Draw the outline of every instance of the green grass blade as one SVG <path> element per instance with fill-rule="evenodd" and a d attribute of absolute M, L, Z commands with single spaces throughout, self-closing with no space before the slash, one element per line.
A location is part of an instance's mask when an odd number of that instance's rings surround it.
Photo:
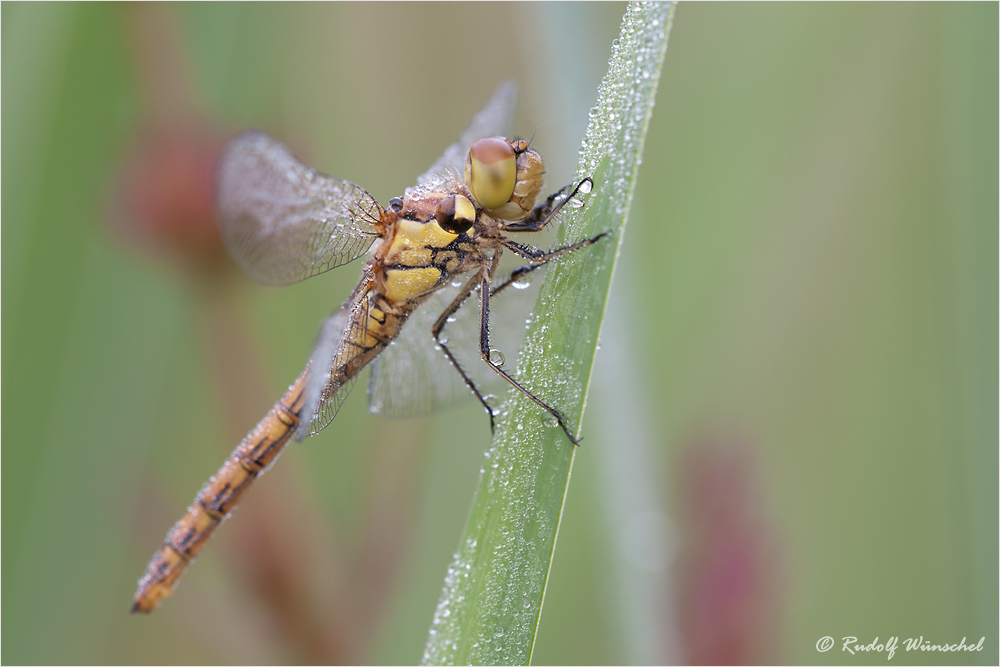
<path fill-rule="evenodd" d="M 446 576 L 444 590 L 437 607 L 423 661 L 427 664 L 528 664 L 532 654 L 548 575 L 576 448 L 557 427 L 541 410 L 520 394 L 512 394 L 505 406 L 486 457 L 464 538 Z M 562 244 L 610 230 L 610 237 L 555 262 L 548 270 L 521 355 L 518 377 L 523 384 L 559 410 L 578 429 L 583 415 L 591 371 L 614 268 L 635 184 L 674 11 L 673 3 L 630 3 L 587 131 L 575 177 L 592 176 L 595 185 L 585 208 L 566 214 L 560 232 Z"/>

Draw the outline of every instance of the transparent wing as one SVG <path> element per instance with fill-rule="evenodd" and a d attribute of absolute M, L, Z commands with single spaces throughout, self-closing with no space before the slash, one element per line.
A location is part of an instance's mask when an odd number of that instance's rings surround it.
<path fill-rule="evenodd" d="M 382 214 L 381 206 L 369 193 L 352 183 L 318 173 L 295 158 L 286 146 L 260 131 L 252 130 L 243 133 L 229 143 L 223 152 L 217 171 L 217 204 L 222 232 L 230 253 L 254 279 L 267 284 L 282 285 L 293 283 L 342 265 L 364 254 L 377 236 L 376 225 Z"/>
<path fill-rule="evenodd" d="M 511 82 L 504 82 L 498 86 L 489 100 L 473 119 L 457 141 L 448 147 L 442 156 L 422 175 L 417 180 L 417 188 L 424 188 L 447 179 L 453 174 L 463 181 L 466 161 L 469 149 L 474 142 L 484 137 L 508 134 L 513 120 L 517 95 L 516 86 Z"/>
<path fill-rule="evenodd" d="M 475 400 L 462 378 L 437 345 L 431 333 L 432 326 L 459 293 L 464 281 L 435 292 L 412 314 L 399 335 L 374 362 L 369 387 L 369 408 L 373 413 L 392 418 L 412 418 L 451 407 L 464 400 Z M 504 395 L 510 385 L 486 365 L 479 353 L 480 319 L 480 296 L 475 290 L 466 300 L 445 326 L 442 337 L 463 369 L 483 395 Z M 523 282 L 494 296 L 490 302 L 491 347 L 503 353 L 505 369 L 514 371 L 530 313 L 537 297 L 540 270 L 532 273 L 532 283 Z"/>
<path fill-rule="evenodd" d="M 309 363 L 310 370 L 305 390 L 305 399 L 302 414 L 303 418 L 296 436 L 299 440 L 319 432 L 333 420 L 356 381 L 358 372 L 345 375 L 335 372 L 346 367 L 347 357 L 351 352 L 351 346 L 341 345 L 344 339 L 357 339 L 351 330 L 359 325 L 356 310 L 367 308 L 367 299 L 362 298 L 353 303 L 349 301 L 325 319 L 320 328 Z M 359 313 L 364 316 L 360 322 L 367 322 L 367 313 Z"/>

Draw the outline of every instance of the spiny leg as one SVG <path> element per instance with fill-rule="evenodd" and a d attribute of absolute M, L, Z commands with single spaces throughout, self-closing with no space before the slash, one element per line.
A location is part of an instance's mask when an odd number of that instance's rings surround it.
<path fill-rule="evenodd" d="M 448 320 L 462 305 L 479 283 L 481 271 L 473 275 L 453 301 L 442 313 L 432 327 L 431 332 L 442 351 L 460 375 L 467 386 L 482 404 L 490 419 L 491 432 L 495 431 L 495 425 L 493 409 L 458 362 L 446 344 L 440 337 Z"/>
<path fill-rule="evenodd" d="M 595 236 L 566 246 L 544 251 L 515 242 L 505 237 L 500 237 L 503 246 L 534 263 L 516 268 L 506 280 L 495 288 L 491 288 L 489 279 L 499 262 L 500 251 L 495 254 L 487 269 L 486 265 L 470 279 L 433 325 L 432 334 L 445 355 L 459 373 L 465 383 L 482 404 L 490 418 L 491 432 L 495 430 L 495 416 L 492 408 L 459 363 L 440 336 L 449 319 L 461 306 L 479 283 L 481 296 L 481 319 L 480 342 L 481 356 L 493 370 L 542 408 L 554 416 L 572 443 L 578 446 L 579 440 L 572 435 L 566 421 L 559 412 L 536 397 L 490 359 L 489 336 L 489 298 L 503 291 L 529 273 L 543 266 L 555 258 L 594 243 L 610 233 L 603 232 Z M 550 203 L 559 193 L 548 198 Z M 574 192 L 580 189 L 579 184 Z"/>
<path fill-rule="evenodd" d="M 565 418 L 556 410 L 535 396 L 520 384 L 490 358 L 489 331 L 489 300 L 491 292 L 490 286 L 489 273 L 484 270 L 480 278 L 481 312 L 480 350 L 483 360 L 497 373 L 537 405 L 555 417 L 559 425 L 572 443 L 577 446 L 580 440 L 573 435 Z M 491 414 L 491 424 L 493 419 Z"/>
<path fill-rule="evenodd" d="M 491 297 L 495 296 L 519 281 L 526 275 L 535 270 L 545 265 L 544 263 L 540 263 L 521 266 L 514 270 L 503 283 L 491 289 Z"/>
<path fill-rule="evenodd" d="M 545 251 L 523 244 L 518 243 L 506 237 L 501 237 L 501 243 L 516 254 L 534 263 L 531 265 L 523 266 L 513 271 L 503 283 L 491 290 L 491 296 L 496 295 L 531 272 L 557 257 L 594 243 L 610 233 L 606 231 L 593 237 L 568 245 Z M 594 183 L 588 176 L 577 184 L 572 193 L 553 207 L 553 202 L 572 186 L 568 185 L 549 196 L 545 202 L 535 206 L 525 220 L 505 223 L 503 229 L 510 232 L 536 232 L 545 227 L 561 208 L 586 186 L 588 192 Z"/>
<path fill-rule="evenodd" d="M 610 233 L 606 231 L 593 237 L 568 245 L 546 251 L 539 250 L 531 246 L 517 243 L 505 237 L 500 240 L 504 246 L 520 256 L 533 262 L 533 264 L 521 266 L 514 270 L 503 283 L 491 289 L 491 296 L 495 296 L 523 278 L 527 274 L 545 265 L 550 261 L 555 258 L 594 243 Z"/>
<path fill-rule="evenodd" d="M 562 208 L 580 192 L 589 192 L 593 185 L 591 177 L 586 177 L 578 183 L 570 194 L 555 204 L 555 200 L 560 197 L 569 189 L 570 185 L 565 186 L 548 197 L 545 202 L 540 203 L 535 206 L 524 220 L 503 223 L 502 229 L 506 232 L 532 232 L 539 231 L 547 225 Z"/>
<path fill-rule="evenodd" d="M 520 256 L 533 262 L 536 266 L 540 266 L 562 255 L 567 254 L 585 246 L 592 244 L 611 233 L 606 231 L 594 236 L 569 245 L 560 247 L 546 251 L 541 250 L 528 245 L 518 243 L 506 237 L 501 237 L 501 244 Z M 515 271 L 511 276 L 512 278 L 519 272 Z"/>

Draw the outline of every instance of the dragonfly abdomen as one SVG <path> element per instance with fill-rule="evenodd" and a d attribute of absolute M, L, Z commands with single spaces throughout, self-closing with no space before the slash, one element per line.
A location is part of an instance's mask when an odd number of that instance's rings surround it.
<path fill-rule="evenodd" d="M 161 548 L 153 557 L 140 581 L 132 606 L 132 612 L 149 612 L 155 609 L 163 598 L 171 595 L 177 582 L 191 562 L 196 558 L 214 532 L 233 510 L 248 487 L 274 462 L 300 422 L 307 368 L 255 428 L 237 447 L 216 474 L 199 492 L 186 513 L 168 533 Z"/>

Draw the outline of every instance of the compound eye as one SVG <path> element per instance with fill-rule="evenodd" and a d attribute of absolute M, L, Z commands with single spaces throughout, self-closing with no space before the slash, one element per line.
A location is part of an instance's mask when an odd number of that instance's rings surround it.
<path fill-rule="evenodd" d="M 467 198 L 461 195 L 451 195 L 441 201 L 436 211 L 435 218 L 441 228 L 447 232 L 454 234 L 460 234 L 469 230 L 475 221 L 475 208 Z"/>
<path fill-rule="evenodd" d="M 487 210 L 498 209 L 508 202 L 513 194 L 517 173 L 516 157 L 513 149 L 506 139 L 495 137 L 478 140 L 470 149 L 466 167 L 466 184 L 475 200 Z"/>

